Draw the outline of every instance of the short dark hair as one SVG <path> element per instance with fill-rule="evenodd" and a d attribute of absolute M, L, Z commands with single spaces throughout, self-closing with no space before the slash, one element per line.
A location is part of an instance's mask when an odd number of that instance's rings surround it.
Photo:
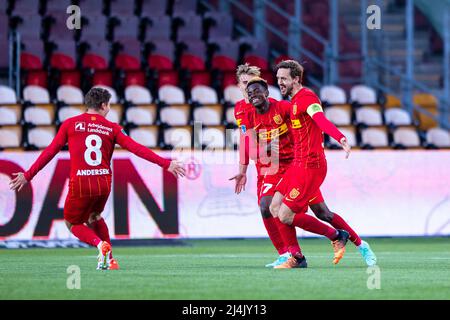
<path fill-rule="evenodd" d="M 85 97 L 85 103 L 87 107 L 87 108 L 92 109 L 98 110 L 104 102 L 107 105 L 111 98 L 111 95 L 109 91 L 103 88 L 97 87 L 92 87 L 88 92 Z"/>
<path fill-rule="evenodd" d="M 250 79 L 247 84 L 246 88 L 248 89 L 250 85 L 257 83 L 261 84 L 265 89 L 268 89 L 268 85 L 267 81 L 262 78 L 258 77 L 253 77 L 255 78 Z"/>
<path fill-rule="evenodd" d="M 302 83 L 304 68 L 301 64 L 294 60 L 286 60 L 282 61 L 276 65 L 275 72 L 276 72 L 281 68 L 290 70 L 290 75 L 293 79 L 294 78 L 298 76 L 300 80 L 300 83 Z"/>

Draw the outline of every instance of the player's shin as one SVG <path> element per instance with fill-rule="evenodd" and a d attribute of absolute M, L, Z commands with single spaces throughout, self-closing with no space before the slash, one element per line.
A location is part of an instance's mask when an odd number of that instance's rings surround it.
<path fill-rule="evenodd" d="M 99 236 L 102 241 L 105 241 L 111 244 L 108 227 L 107 226 L 103 218 L 100 217 L 100 219 L 93 222 L 90 225 L 94 232 Z M 111 259 L 113 258 L 112 254 L 112 250 L 109 257 Z"/>
<path fill-rule="evenodd" d="M 356 245 L 354 246 L 360 246 L 361 244 L 361 240 L 357 233 L 350 227 L 342 217 L 335 213 L 333 213 L 333 215 L 332 219 L 330 223 L 335 229 L 341 229 L 346 231 L 349 233 L 350 237 L 349 239 Z"/>

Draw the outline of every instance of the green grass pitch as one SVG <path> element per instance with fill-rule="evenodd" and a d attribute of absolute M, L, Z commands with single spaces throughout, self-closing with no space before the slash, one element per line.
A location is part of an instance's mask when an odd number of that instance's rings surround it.
<path fill-rule="evenodd" d="M 269 241 L 262 239 L 236 240 L 187 240 L 188 246 L 168 247 L 164 246 L 146 247 L 115 247 L 114 252 L 122 270 L 114 271 L 96 271 L 96 249 L 48 249 L 0 250 L 0 299 L 162 299 L 166 300 L 177 299 L 224 300 L 269 299 L 285 300 L 292 299 L 450 299 L 450 238 L 406 238 L 401 239 L 368 239 L 378 257 L 380 272 L 380 289 L 369 290 L 367 285 L 368 279 L 373 273 L 367 274 L 367 268 L 353 244 L 349 243 L 346 255 L 337 266 L 332 265 L 332 249 L 329 241 L 322 239 L 301 239 L 300 242 L 309 264 L 308 269 L 275 270 L 264 268 L 265 264 L 274 261 L 276 255 Z M 67 289 L 68 278 L 67 267 L 77 265 L 80 269 L 81 289 Z"/>

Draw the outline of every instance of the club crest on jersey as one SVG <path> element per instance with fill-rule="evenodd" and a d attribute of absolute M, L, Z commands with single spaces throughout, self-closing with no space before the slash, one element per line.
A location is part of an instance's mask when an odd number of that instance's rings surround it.
<path fill-rule="evenodd" d="M 296 115 L 297 111 L 297 106 L 295 103 L 293 106 L 293 115 Z"/>
<path fill-rule="evenodd" d="M 280 125 L 283 121 L 282 117 L 278 114 L 274 116 L 273 119 L 277 125 Z"/>
<path fill-rule="evenodd" d="M 75 125 L 75 131 L 84 132 L 86 131 L 86 127 L 85 122 L 76 122 Z"/>
<path fill-rule="evenodd" d="M 294 199 L 298 197 L 300 193 L 297 188 L 293 188 L 289 194 L 289 197 L 292 199 Z"/>

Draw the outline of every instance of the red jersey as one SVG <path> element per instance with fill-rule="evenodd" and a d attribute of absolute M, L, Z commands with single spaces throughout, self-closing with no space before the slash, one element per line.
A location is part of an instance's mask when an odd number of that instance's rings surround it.
<path fill-rule="evenodd" d="M 168 168 L 170 164 L 170 160 L 162 158 L 146 147 L 136 142 L 126 135 L 121 127 L 117 124 L 109 121 L 100 115 L 84 113 L 84 114 L 70 118 L 63 122 L 56 136 L 50 145 L 45 149 L 27 172 L 25 172 L 25 178 L 29 181 L 68 143 L 70 156 L 70 179 L 72 183 L 75 179 L 79 188 L 80 197 L 87 193 L 80 189 L 89 189 L 89 193 L 104 194 L 104 188 L 101 184 L 105 179 L 107 186 L 112 174 L 111 167 L 111 160 L 115 144 L 119 145 L 140 157 L 156 164 L 164 168 Z"/>
<path fill-rule="evenodd" d="M 320 167 L 325 158 L 322 129 L 338 141 L 344 136 L 327 120 L 323 117 L 323 113 L 320 100 L 316 94 L 310 89 L 304 87 L 297 92 L 291 100 L 292 106 L 290 117 L 291 119 L 291 130 L 294 140 L 294 157 L 293 164 L 298 165 L 302 164 L 306 167 Z"/>
<path fill-rule="evenodd" d="M 256 134 L 256 142 L 260 150 L 254 149 L 248 152 L 255 153 L 253 158 L 256 158 L 256 163 L 259 174 L 261 167 L 267 167 L 272 166 L 270 154 L 260 148 L 265 148 L 275 139 L 279 139 L 279 158 L 280 164 L 289 164 L 293 158 L 293 142 L 291 134 L 289 132 L 289 116 L 291 105 L 289 101 L 278 101 L 269 97 L 269 108 L 267 112 L 263 114 L 259 114 L 254 106 L 249 103 L 241 107 L 244 111 L 245 116 L 241 116 L 240 121 L 240 127 L 243 134 L 252 129 Z M 249 157 L 245 157 L 244 164 L 249 162 L 245 160 Z M 251 108 L 246 107 L 249 105 Z"/>

